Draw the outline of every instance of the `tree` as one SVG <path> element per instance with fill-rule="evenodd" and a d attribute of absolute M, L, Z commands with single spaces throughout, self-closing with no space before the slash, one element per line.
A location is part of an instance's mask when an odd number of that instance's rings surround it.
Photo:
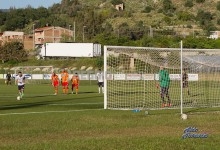
<path fill-rule="evenodd" d="M 165 16 L 163 19 L 169 26 L 171 24 L 171 20 L 170 17 Z"/>
<path fill-rule="evenodd" d="M 193 7 L 193 1 L 191 0 L 187 0 L 184 5 L 186 7 Z"/>
<path fill-rule="evenodd" d="M 142 11 L 145 13 L 150 13 L 153 8 L 150 6 L 146 6 L 144 10 Z"/>
<path fill-rule="evenodd" d="M 121 0 L 111 0 L 111 3 L 114 5 L 122 4 L 124 2 Z"/>
<path fill-rule="evenodd" d="M 168 14 L 173 13 L 176 9 L 172 3 L 172 1 L 170 0 L 163 0 L 163 10 L 165 14 Z"/>
<path fill-rule="evenodd" d="M 206 1 L 204 0 L 196 0 L 197 3 L 204 3 Z"/>
<path fill-rule="evenodd" d="M 4 23 L 6 20 L 6 13 L 0 11 L 0 26 L 3 25 L 4 25 Z"/>
<path fill-rule="evenodd" d="M 216 7 L 219 12 L 220 10 L 220 0 L 218 3 L 217 1 L 217 6 Z"/>
<path fill-rule="evenodd" d="M 188 13 L 190 12 L 185 11 L 181 11 L 177 13 L 177 16 L 179 20 L 185 21 L 189 21 L 194 19 L 194 18 L 193 14 Z"/>
<path fill-rule="evenodd" d="M 202 10 L 199 10 L 196 17 L 203 29 L 207 31 L 215 30 L 216 28 L 211 21 L 213 20 L 213 14 L 209 13 L 211 12 L 206 12 Z"/>
<path fill-rule="evenodd" d="M 220 25 L 220 19 L 217 19 L 217 24 Z"/>
<path fill-rule="evenodd" d="M 15 63 L 20 62 L 27 60 L 28 54 L 24 49 L 24 48 L 23 44 L 17 41 L 13 41 L 15 42 L 10 42 L 6 43 L 2 46 L 0 48 L 0 59 L 3 63 L 6 62 L 11 62 Z"/>

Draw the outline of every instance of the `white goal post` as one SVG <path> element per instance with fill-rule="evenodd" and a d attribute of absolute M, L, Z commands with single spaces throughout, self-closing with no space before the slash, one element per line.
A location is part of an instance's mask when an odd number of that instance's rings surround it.
<path fill-rule="evenodd" d="M 158 73 L 161 65 L 169 72 L 170 81 L 169 92 L 169 96 L 171 100 L 171 106 L 162 108 L 169 108 L 173 109 L 177 108 L 196 107 L 220 107 L 220 94 L 219 90 L 220 82 L 220 49 L 189 49 L 180 47 L 178 48 L 166 48 L 144 47 L 120 46 L 104 46 L 104 65 L 105 79 L 104 86 L 105 90 L 104 97 L 104 109 L 118 109 L 122 110 L 143 109 L 162 109 L 161 105 L 162 103 L 160 92 L 160 88 L 157 88 L 159 77 Z M 184 86 L 183 88 L 182 77 L 183 70 L 187 73 L 188 77 L 187 81 L 188 83 L 188 89 Z M 167 101 L 166 96 L 165 99 Z"/>

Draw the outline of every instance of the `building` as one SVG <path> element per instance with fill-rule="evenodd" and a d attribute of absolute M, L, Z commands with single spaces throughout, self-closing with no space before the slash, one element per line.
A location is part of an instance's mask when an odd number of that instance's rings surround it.
<path fill-rule="evenodd" d="M 5 43 L 14 41 L 18 41 L 24 44 L 24 49 L 29 50 L 29 49 L 33 49 L 33 35 L 25 35 L 24 32 L 12 31 L 5 31 L 1 33 L 0 34 L 0 45 L 4 45 Z"/>
<path fill-rule="evenodd" d="M 60 27 L 51 26 L 49 27 L 38 28 L 34 30 L 34 40 L 35 46 L 39 46 L 45 43 L 57 43 L 61 42 L 61 39 L 64 38 L 69 38 L 69 40 L 72 36 L 73 38 L 73 32 L 72 30 Z M 65 40 L 68 41 L 68 39 Z"/>
<path fill-rule="evenodd" d="M 209 38 L 214 39 L 218 39 L 220 36 L 220 31 L 210 31 L 210 34 Z"/>
<path fill-rule="evenodd" d="M 0 45 L 2 45 L 7 42 L 18 41 L 24 44 L 24 49 L 28 50 L 33 49 L 34 49 L 34 47 L 40 46 L 45 43 L 57 43 L 61 42 L 61 39 L 66 37 L 69 38 L 64 41 L 68 41 L 73 35 L 73 31 L 65 28 L 59 27 L 42 27 L 44 28 L 39 28 L 34 30 L 34 37 L 33 34 L 27 35 L 24 34 L 24 32 L 12 31 L 5 31 L 1 33 L 0 34 Z"/>
<path fill-rule="evenodd" d="M 117 9 L 119 11 L 123 11 L 124 9 L 124 4 L 123 3 L 115 5 L 115 9 Z"/>
<path fill-rule="evenodd" d="M 16 41 L 18 41 L 23 42 L 24 32 L 10 31 L 5 31 L 2 33 L 0 33 L 0 44 L 2 45 L 7 42 Z"/>

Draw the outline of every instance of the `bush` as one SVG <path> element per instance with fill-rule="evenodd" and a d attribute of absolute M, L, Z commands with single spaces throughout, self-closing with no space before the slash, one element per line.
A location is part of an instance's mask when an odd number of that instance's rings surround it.
<path fill-rule="evenodd" d="M 193 7 L 193 1 L 192 0 L 188 0 L 186 1 L 184 6 L 187 7 Z"/>
<path fill-rule="evenodd" d="M 217 19 L 217 25 L 220 25 L 220 19 Z"/>
<path fill-rule="evenodd" d="M 152 7 L 150 6 L 146 6 L 143 12 L 146 13 L 150 13 L 152 9 Z"/>
<path fill-rule="evenodd" d="M 168 17 L 166 16 L 162 19 L 169 25 L 171 23 L 171 19 Z"/>
<path fill-rule="evenodd" d="M 104 61 L 103 57 L 99 57 L 98 59 L 97 57 L 96 66 L 96 67 L 101 68 L 103 68 L 104 65 Z"/>
<path fill-rule="evenodd" d="M 164 14 L 169 13 L 173 13 L 176 9 L 173 4 L 171 0 L 163 0 L 163 11 L 166 13 Z"/>
<path fill-rule="evenodd" d="M 183 12 L 179 12 L 177 15 L 178 19 L 184 21 L 186 21 L 193 20 L 194 16 L 188 12 L 182 11 Z"/>
<path fill-rule="evenodd" d="M 197 3 L 204 3 L 206 1 L 204 0 L 196 0 Z"/>
<path fill-rule="evenodd" d="M 111 0 L 111 3 L 114 5 L 122 4 L 124 2 L 121 0 Z"/>
<path fill-rule="evenodd" d="M 220 10 L 220 2 L 217 2 L 217 6 L 216 7 L 219 12 Z"/>

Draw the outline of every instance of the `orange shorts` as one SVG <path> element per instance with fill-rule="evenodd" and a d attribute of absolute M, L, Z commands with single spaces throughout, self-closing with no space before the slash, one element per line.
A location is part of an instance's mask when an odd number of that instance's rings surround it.
<path fill-rule="evenodd" d="M 55 87 L 59 85 L 59 82 L 58 81 L 54 81 L 53 84 L 54 88 Z"/>
<path fill-rule="evenodd" d="M 78 89 L 79 85 L 77 84 L 72 84 L 72 88 L 74 88 Z"/>
<path fill-rule="evenodd" d="M 62 82 L 62 86 L 68 86 L 68 82 Z"/>

